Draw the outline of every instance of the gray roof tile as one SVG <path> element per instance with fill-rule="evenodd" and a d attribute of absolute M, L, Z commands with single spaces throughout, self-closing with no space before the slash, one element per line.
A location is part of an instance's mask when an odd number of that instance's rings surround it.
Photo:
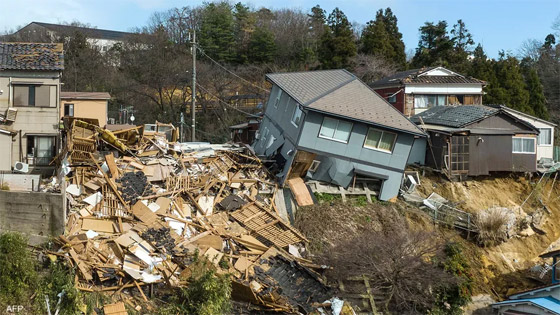
<path fill-rule="evenodd" d="M 0 42 L 0 70 L 36 70 L 59 71 L 64 69 L 63 45 L 59 43 L 32 43 L 10 42 Z"/>
<path fill-rule="evenodd" d="M 297 102 L 310 109 L 374 125 L 419 135 L 425 134 L 419 128 L 389 103 L 352 74 L 345 70 L 328 70 L 324 71 L 316 71 L 289 73 L 279 73 L 266 75 L 269 79 L 297 101 Z"/>
<path fill-rule="evenodd" d="M 460 128 L 488 117 L 496 114 L 500 111 L 499 109 L 478 105 L 459 105 L 453 106 L 439 106 L 433 107 L 421 113 L 415 115 L 410 119 L 414 122 L 418 124 L 422 121 L 426 124 L 436 125 L 449 127 Z"/>
<path fill-rule="evenodd" d="M 324 70 L 320 71 L 295 72 L 289 73 L 278 73 L 268 74 L 267 78 L 280 87 L 284 91 L 301 104 L 304 105 L 310 101 L 317 98 L 346 83 L 355 79 L 355 76 L 345 70 Z"/>

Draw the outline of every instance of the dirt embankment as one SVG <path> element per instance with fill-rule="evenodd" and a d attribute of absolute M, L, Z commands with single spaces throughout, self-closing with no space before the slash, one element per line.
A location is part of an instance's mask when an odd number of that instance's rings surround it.
<path fill-rule="evenodd" d="M 529 272 L 529 270 L 545 262 L 538 256 L 547 251 L 560 248 L 560 184 L 557 179 L 553 186 L 554 176 L 550 177 L 546 176 L 538 186 L 539 176 L 531 178 L 512 175 L 508 176 L 488 177 L 462 182 L 450 182 L 438 176 L 427 175 L 421 179 L 421 186 L 417 187 L 421 195 L 426 196 L 434 192 L 457 204 L 460 209 L 475 214 L 479 211 L 494 207 L 505 207 L 512 210 L 518 219 L 537 213 L 543 213 L 538 228 L 523 236 L 515 236 L 500 245 L 483 248 L 471 242 L 466 242 L 480 262 L 478 272 L 481 282 L 486 284 L 487 294 L 492 289 L 501 295 L 505 295 L 541 284 L 546 283 L 546 277 L 540 280 L 539 273 Z"/>

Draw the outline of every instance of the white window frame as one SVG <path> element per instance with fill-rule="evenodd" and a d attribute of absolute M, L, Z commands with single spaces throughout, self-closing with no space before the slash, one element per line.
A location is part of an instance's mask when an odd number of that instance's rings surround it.
<path fill-rule="evenodd" d="M 513 136 L 512 139 L 512 153 L 517 154 L 536 154 L 537 138 L 535 137 L 527 137 L 517 136 Z M 516 139 L 528 139 L 533 140 L 533 148 L 532 152 L 526 152 L 514 151 L 513 144 L 513 140 Z M 523 143 L 521 147 L 523 148 Z"/>
<path fill-rule="evenodd" d="M 312 173 L 316 172 L 316 171 L 321 163 L 321 161 L 317 160 L 313 160 L 308 170 L 308 171 Z"/>
<path fill-rule="evenodd" d="M 365 137 L 363 147 L 367 149 L 373 150 L 381 152 L 388 153 L 392 154 L 393 151 L 398 137 L 397 133 L 387 131 L 375 128 L 369 127 Z M 380 148 L 369 146 L 366 144 L 368 135 L 371 130 L 381 132 L 380 140 L 379 143 L 380 143 L 382 138 L 385 133 L 387 133 L 395 135 L 393 142 L 391 146 L 391 150 L 380 149 Z"/>
<path fill-rule="evenodd" d="M 539 129 L 539 134 L 537 137 L 537 145 L 542 146 L 547 146 L 549 147 L 553 145 L 553 128 L 549 127 L 545 127 L 541 128 L 537 128 Z M 542 144 L 540 141 L 540 132 L 545 129 L 550 130 L 550 143 L 548 144 Z"/>
<path fill-rule="evenodd" d="M 350 131 L 346 140 L 347 141 L 337 139 L 333 137 L 333 138 L 321 135 L 321 130 L 322 130 L 325 118 L 327 118 L 332 119 L 337 121 L 337 125 L 335 128 L 335 134 L 338 127 L 338 125 L 342 120 L 330 117 L 324 116 L 323 119 L 323 121 L 320 128 L 318 137 L 321 138 L 338 142 L 343 143 L 348 143 L 350 137 L 352 133 L 353 127 L 353 123 L 349 122 L 351 126 L 350 127 Z"/>
<path fill-rule="evenodd" d="M 298 104 L 296 102 L 296 105 L 293 113 L 292 114 L 291 121 L 292 125 L 294 125 L 298 129 L 301 124 L 303 115 L 303 111 L 300 109 Z M 297 124 L 294 119 L 296 117 L 296 113 L 299 113 L 299 121 Z"/>

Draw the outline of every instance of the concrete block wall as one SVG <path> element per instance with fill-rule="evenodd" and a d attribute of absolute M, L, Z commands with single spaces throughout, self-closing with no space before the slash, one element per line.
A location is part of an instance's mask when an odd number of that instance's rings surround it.
<path fill-rule="evenodd" d="M 63 233 L 65 222 L 64 199 L 61 193 L 23 192 L 0 191 L 0 232 L 11 231 L 16 231 L 27 235 L 30 239 L 30 243 L 38 243 L 47 239 L 49 235 L 57 236 Z"/>

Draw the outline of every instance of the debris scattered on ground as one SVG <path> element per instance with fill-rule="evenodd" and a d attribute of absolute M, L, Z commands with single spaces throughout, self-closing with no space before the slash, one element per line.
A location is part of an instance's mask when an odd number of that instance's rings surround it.
<path fill-rule="evenodd" d="M 213 263 L 218 273 L 232 274 L 234 295 L 264 308 L 287 312 L 312 311 L 312 303 L 321 303 L 330 298 L 328 288 L 312 268 L 320 268 L 300 256 L 298 251 L 307 241 L 303 235 L 277 214 L 274 201 L 277 188 L 273 178 L 259 160 L 244 147 L 229 145 L 220 145 L 210 149 L 178 143 L 174 127 L 165 128 L 165 133 L 144 130 L 140 127 L 112 132 L 80 120 L 74 120 L 69 123 L 66 148 L 60 162 L 67 165 L 65 176 L 67 186 L 68 214 L 65 233 L 58 238 L 59 250 L 51 253 L 65 259 L 78 270 L 76 285 L 80 290 L 119 293 L 128 288 L 137 288 L 145 299 L 145 286 L 154 284 L 175 287 L 187 286 L 190 273 L 189 265 L 194 256 L 203 256 Z M 105 314 L 109 311 L 119 314 L 125 306 L 121 304 L 106 305 Z"/>

